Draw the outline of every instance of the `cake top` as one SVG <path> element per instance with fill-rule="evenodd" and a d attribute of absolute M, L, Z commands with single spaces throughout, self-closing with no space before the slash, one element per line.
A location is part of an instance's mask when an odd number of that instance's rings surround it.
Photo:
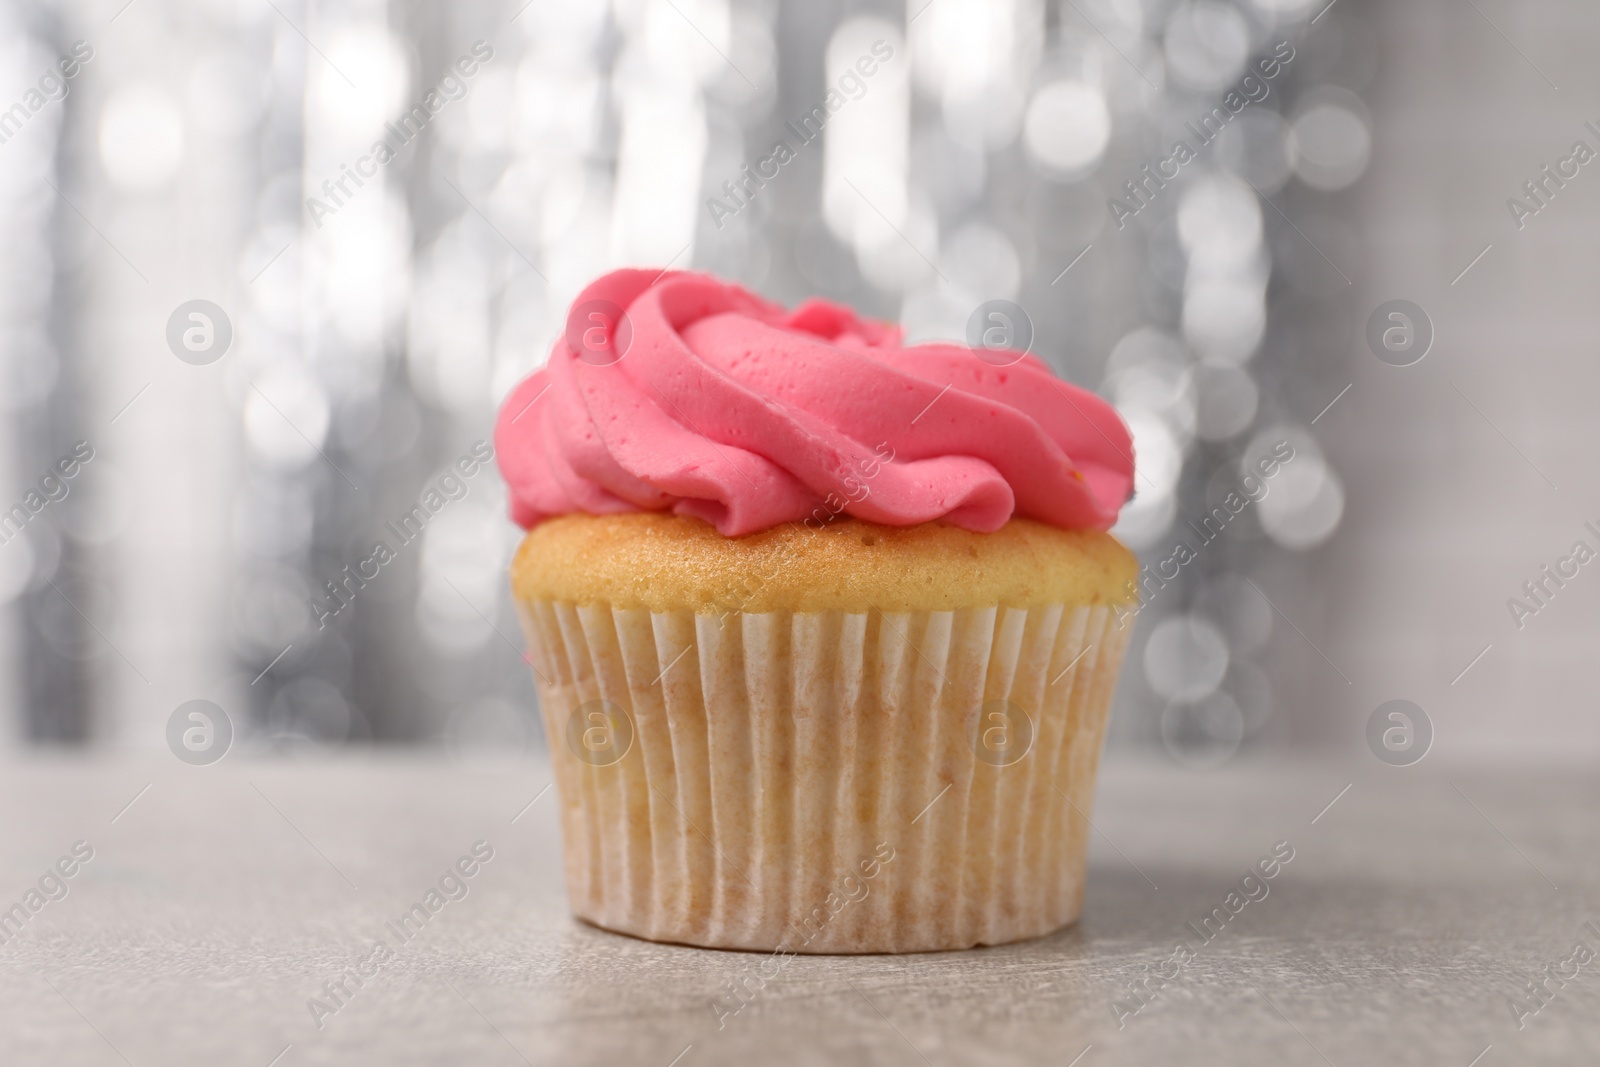
<path fill-rule="evenodd" d="M 960 344 L 903 345 L 898 327 L 861 318 L 845 307 L 814 298 L 789 311 L 734 285 L 700 273 L 620 270 L 598 279 L 579 295 L 546 364 L 514 389 L 499 415 L 494 444 L 510 493 L 512 519 L 529 528 L 557 515 L 668 511 L 708 521 L 724 537 L 739 537 L 789 522 L 823 523 L 842 515 L 892 527 L 941 521 L 978 533 L 995 532 L 1015 515 L 1065 529 L 1107 530 L 1132 489 L 1132 437 L 1114 410 L 1097 396 L 1058 379 L 1042 361 L 1028 354 L 1002 367 Z"/>
<path fill-rule="evenodd" d="M 812 532 L 792 522 L 733 541 L 698 519 L 651 512 L 600 517 L 564 516 L 541 524 L 524 538 L 511 569 L 518 601 L 556 601 L 662 612 L 688 610 L 703 614 L 791 612 L 945 611 L 987 607 L 1028 608 L 1062 604 L 1085 606 L 1134 602 L 1138 563 L 1133 554 L 1106 532 L 1060 529 L 1018 518 L 991 533 L 975 533 L 940 521 L 902 528 L 842 518 Z"/>

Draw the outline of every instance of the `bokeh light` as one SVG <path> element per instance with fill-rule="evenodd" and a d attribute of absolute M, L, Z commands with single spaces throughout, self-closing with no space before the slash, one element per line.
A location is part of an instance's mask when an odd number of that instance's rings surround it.
<path fill-rule="evenodd" d="M 117 89 L 108 98 L 101 112 L 99 144 L 101 159 L 111 180 L 126 191 L 143 192 L 159 189 L 172 179 L 182 162 L 185 139 L 184 123 L 180 106 L 166 90 L 152 83 L 134 83 Z"/>
<path fill-rule="evenodd" d="M 1143 664 L 1146 680 L 1157 695 L 1167 700 L 1193 703 L 1210 696 L 1221 683 L 1229 663 L 1229 647 L 1216 625 L 1207 618 L 1196 615 L 1173 615 L 1163 619 L 1152 628 L 1145 646 Z"/>
<path fill-rule="evenodd" d="M 1065 178 L 1078 177 L 1094 167 L 1104 154 L 1111 135 L 1111 118 L 1102 93 L 1095 87 L 1079 82 L 1064 80 L 1051 83 L 1040 88 L 1029 103 L 1024 120 L 1024 136 L 1031 155 L 1049 171 Z"/>
<path fill-rule="evenodd" d="M 1357 180 L 1365 171 L 1371 154 L 1371 134 L 1363 117 L 1350 107 L 1332 102 L 1323 102 L 1305 109 L 1292 121 L 1288 143 L 1291 162 L 1297 176 L 1313 188 L 1326 192 L 1341 190 Z"/>

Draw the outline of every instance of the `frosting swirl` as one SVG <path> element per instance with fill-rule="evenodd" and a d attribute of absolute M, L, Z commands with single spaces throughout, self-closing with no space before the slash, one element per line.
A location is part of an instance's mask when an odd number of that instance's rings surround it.
<path fill-rule="evenodd" d="M 824 521 L 838 514 L 901 527 L 940 519 L 975 532 L 993 532 L 1016 514 L 1063 528 L 1108 529 L 1129 494 L 1133 479 L 1132 438 L 1113 408 L 1093 394 L 1058 379 L 1042 361 L 1028 354 L 1006 367 L 987 362 L 966 346 L 944 343 L 902 346 L 899 327 L 860 318 L 843 306 L 813 298 L 788 311 L 735 285 L 698 273 L 619 270 L 597 280 L 578 296 L 546 365 L 514 388 L 500 413 L 494 437 L 499 463 L 510 491 L 511 518 L 526 528 L 560 514 L 667 510 L 703 519 L 731 538 L 814 516 Z"/>

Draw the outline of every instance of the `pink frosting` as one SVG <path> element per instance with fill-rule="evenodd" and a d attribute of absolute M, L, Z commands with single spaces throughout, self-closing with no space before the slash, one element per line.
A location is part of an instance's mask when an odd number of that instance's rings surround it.
<path fill-rule="evenodd" d="M 1112 407 L 1093 394 L 1060 380 L 1033 355 L 999 367 L 964 346 L 944 343 L 902 346 L 899 327 L 859 318 L 846 307 L 809 299 L 790 311 L 706 274 L 620 270 L 598 279 L 579 296 L 547 363 L 512 391 L 499 416 L 494 443 L 510 495 L 511 518 L 526 528 L 560 514 L 669 510 L 707 520 L 726 536 L 741 536 L 783 523 L 846 514 L 881 524 L 906 526 L 940 519 L 977 532 L 994 532 L 1016 514 L 1064 528 L 1108 529 L 1131 490 L 1133 471 L 1131 435 Z"/>

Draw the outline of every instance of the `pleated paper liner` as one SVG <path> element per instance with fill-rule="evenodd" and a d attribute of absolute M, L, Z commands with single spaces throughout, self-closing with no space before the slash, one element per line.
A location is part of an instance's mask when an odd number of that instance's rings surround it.
<path fill-rule="evenodd" d="M 1089 815 L 1106 718 L 1128 631 L 1107 606 L 852 614 L 839 612 L 703 615 L 533 601 L 519 604 L 537 672 L 561 808 L 568 890 L 574 913 L 595 925 L 653 940 L 722 948 L 823 953 L 911 952 L 998 944 L 1044 935 L 1076 920 L 1081 906 Z"/>

